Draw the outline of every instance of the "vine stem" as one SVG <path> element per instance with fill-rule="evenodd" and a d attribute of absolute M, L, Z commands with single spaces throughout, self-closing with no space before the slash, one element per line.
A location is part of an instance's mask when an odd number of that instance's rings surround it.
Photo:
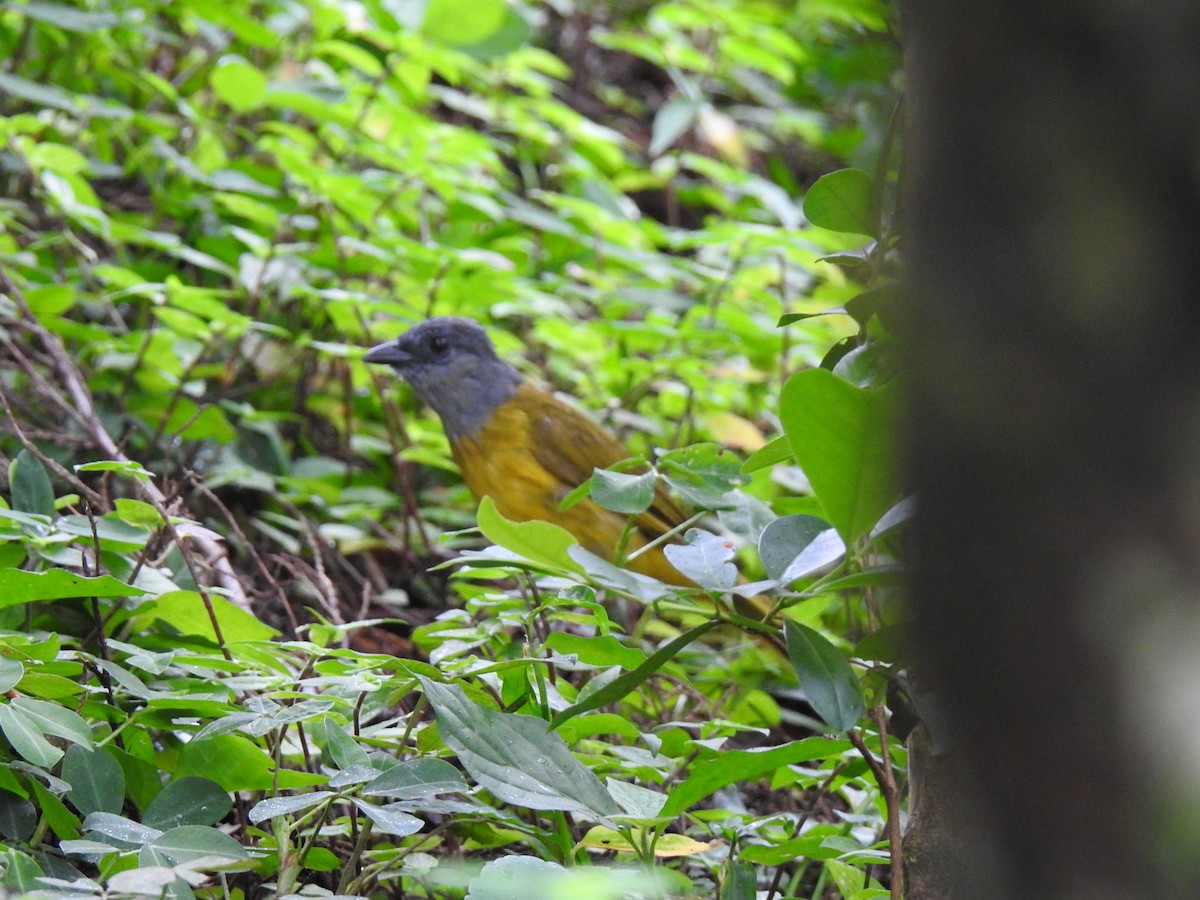
<path fill-rule="evenodd" d="M 871 707 L 870 714 L 877 728 L 883 751 L 882 763 L 873 755 L 858 730 L 850 729 L 848 735 L 850 741 L 866 762 L 878 784 L 885 803 L 886 815 L 885 829 L 889 845 L 890 893 L 892 900 L 904 900 L 902 837 L 900 822 L 900 797 L 888 746 L 888 733 L 886 727 L 886 719 L 882 706 L 877 704 Z"/>

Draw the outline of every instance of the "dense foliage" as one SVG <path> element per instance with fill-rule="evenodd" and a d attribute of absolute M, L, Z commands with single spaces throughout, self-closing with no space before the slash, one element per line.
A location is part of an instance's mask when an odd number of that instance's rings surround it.
<path fill-rule="evenodd" d="M 0 8 L 0 128 L 6 200 L 0 205 L 0 396 L 8 488 L 0 519 L 1 821 L 5 889 L 84 896 L 322 894 L 488 897 L 575 896 L 872 897 L 899 889 L 889 849 L 898 839 L 904 752 L 886 725 L 898 535 L 906 512 L 891 479 L 893 233 L 891 228 L 897 53 L 890 10 L 872 0 L 626 4 L 300 0 L 20 2 Z M 586 487 L 600 504 L 633 513 L 657 476 L 706 516 L 676 549 L 677 564 L 706 590 L 681 592 L 578 555 L 549 524 L 510 522 L 471 500 L 455 474 L 439 423 L 387 374 L 361 364 L 361 351 L 430 314 L 469 315 L 489 325 L 501 353 L 532 378 L 574 397 L 620 435 L 650 474 L 598 474 Z M 731 611 L 733 549 L 747 577 L 773 599 L 786 627 L 742 619 Z M 799 677 L 799 711 L 778 705 Z"/>

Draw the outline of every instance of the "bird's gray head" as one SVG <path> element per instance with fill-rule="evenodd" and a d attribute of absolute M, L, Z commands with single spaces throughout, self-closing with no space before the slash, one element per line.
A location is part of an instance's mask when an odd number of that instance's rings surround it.
<path fill-rule="evenodd" d="M 363 358 L 366 362 L 390 365 L 439 416 L 450 440 L 469 437 L 486 423 L 497 406 L 513 395 L 521 381 L 521 376 L 512 366 L 498 358 L 485 330 L 471 319 L 460 317 L 436 317 L 418 324 L 396 339 L 371 348 Z"/>

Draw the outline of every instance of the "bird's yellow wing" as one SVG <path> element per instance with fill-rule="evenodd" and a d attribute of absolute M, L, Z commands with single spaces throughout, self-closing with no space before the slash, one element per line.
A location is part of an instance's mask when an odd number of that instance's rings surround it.
<path fill-rule="evenodd" d="M 530 413 L 534 455 L 541 465 L 563 483 L 564 495 L 590 478 L 594 468 L 606 468 L 628 457 L 627 451 L 612 435 L 582 412 L 535 388 L 524 386 L 530 393 L 527 408 Z M 655 539 L 685 520 L 689 514 L 670 496 L 663 484 L 658 482 L 651 506 L 636 518 L 637 527 L 647 541 Z"/>

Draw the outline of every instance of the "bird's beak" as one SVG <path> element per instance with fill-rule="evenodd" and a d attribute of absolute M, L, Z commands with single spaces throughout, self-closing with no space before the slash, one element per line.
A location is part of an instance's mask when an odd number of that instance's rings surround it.
<path fill-rule="evenodd" d="M 379 344 L 369 350 L 363 357 L 363 362 L 399 366 L 411 361 L 411 354 L 401 348 L 397 341 L 394 340 Z"/>

